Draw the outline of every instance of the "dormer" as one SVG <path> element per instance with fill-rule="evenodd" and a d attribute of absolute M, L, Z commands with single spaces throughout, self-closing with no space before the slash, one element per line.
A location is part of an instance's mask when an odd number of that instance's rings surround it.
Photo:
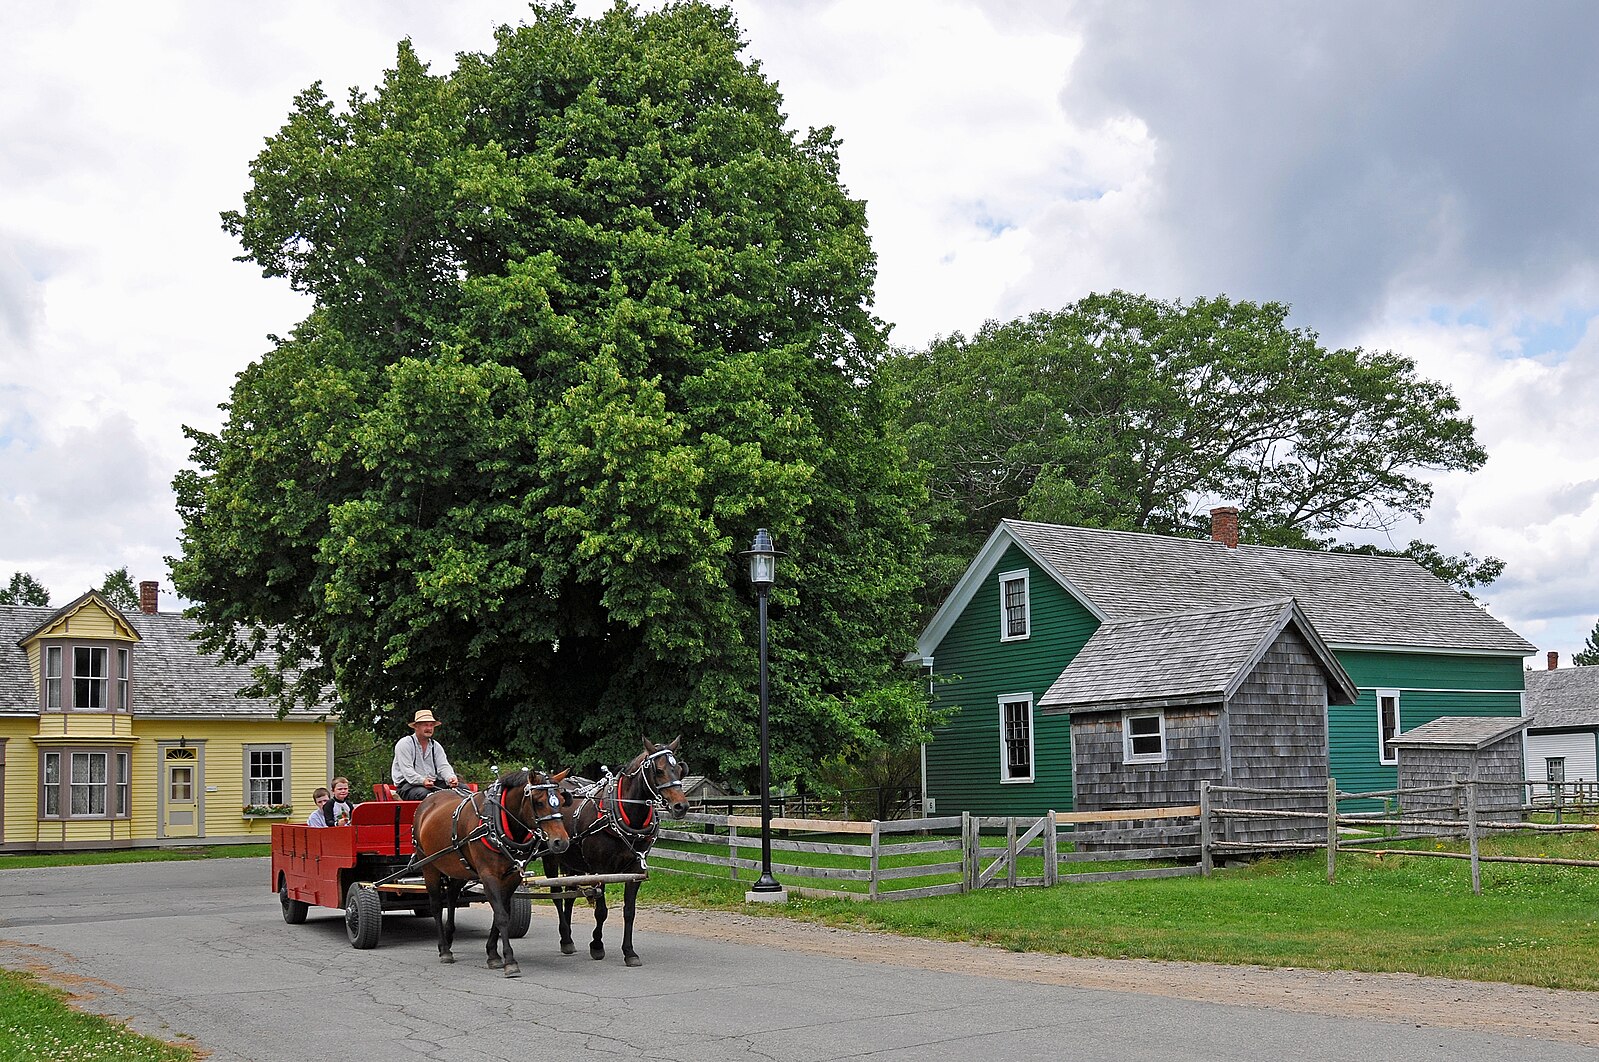
<path fill-rule="evenodd" d="M 138 632 L 124 614 L 97 592 L 92 590 L 57 611 L 17 642 L 27 655 L 39 698 L 38 707 L 42 713 L 92 712 L 105 713 L 130 713 L 132 702 L 132 647 L 141 640 Z"/>

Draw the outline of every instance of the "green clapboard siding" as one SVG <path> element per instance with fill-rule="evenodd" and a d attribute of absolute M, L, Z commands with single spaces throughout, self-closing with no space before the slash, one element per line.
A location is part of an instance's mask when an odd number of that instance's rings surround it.
<path fill-rule="evenodd" d="M 934 671 L 942 680 L 935 692 L 939 705 L 959 707 L 949 723 L 939 728 L 927 748 L 928 795 L 936 800 L 938 814 L 966 811 L 988 815 L 1034 814 L 1049 810 L 1070 810 L 1072 801 L 1069 718 L 1043 715 L 1036 703 L 1095 631 L 1099 621 L 1047 574 L 1035 569 L 1021 550 L 1012 545 L 934 652 Z M 1034 782 L 1002 785 L 999 697 L 1031 693 L 1034 700 Z M 1001 643 L 999 574 L 1029 569 L 1031 633 L 1027 640 Z"/>
<path fill-rule="evenodd" d="M 1352 792 L 1384 790 L 1397 785 L 1396 767 L 1379 762 L 1379 724 L 1376 689 L 1399 689 L 1401 731 L 1408 731 L 1442 716 L 1520 716 L 1522 707 L 1523 671 L 1520 657 L 1469 656 L 1436 654 L 1363 652 L 1340 650 L 1336 655 L 1361 691 L 1356 704 L 1330 707 L 1330 772 L 1342 790 Z"/>

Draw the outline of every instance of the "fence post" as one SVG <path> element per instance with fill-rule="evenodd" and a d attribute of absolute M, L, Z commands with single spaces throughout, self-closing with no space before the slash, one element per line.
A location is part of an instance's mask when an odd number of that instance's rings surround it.
<path fill-rule="evenodd" d="M 963 810 L 961 814 L 961 855 L 962 867 L 961 892 L 971 892 L 976 877 L 973 867 L 976 861 L 973 851 L 973 825 L 970 813 Z"/>
<path fill-rule="evenodd" d="M 738 868 L 737 864 L 738 852 L 737 840 L 738 834 L 738 827 L 730 822 L 728 827 L 729 833 L 729 861 L 730 875 L 733 881 L 738 881 Z"/>
<path fill-rule="evenodd" d="M 1017 825 L 1015 816 L 1009 816 L 1007 820 L 1007 858 L 1008 862 L 1007 885 L 1012 888 L 1016 888 L 1018 874 L 1017 865 L 1019 858 L 1019 854 L 1017 850 Z"/>
<path fill-rule="evenodd" d="M 1467 798 L 1468 830 L 1472 886 L 1474 895 L 1481 896 L 1481 890 L 1477 818 L 1478 804 L 1477 775 L 1474 769 L 1472 780 L 1468 783 Z"/>
<path fill-rule="evenodd" d="M 878 899 L 881 832 L 880 820 L 872 819 L 869 891 L 869 899 L 874 901 Z"/>
<path fill-rule="evenodd" d="M 1057 822 L 1055 810 L 1050 810 L 1046 816 L 1047 821 L 1044 836 L 1044 873 L 1046 886 L 1056 886 L 1059 882 Z"/>
<path fill-rule="evenodd" d="M 1207 780 L 1200 783 L 1200 828 L 1199 832 L 1200 850 L 1200 862 L 1202 875 L 1209 877 L 1213 872 L 1211 816 L 1211 807 L 1210 782 Z"/>
<path fill-rule="evenodd" d="M 1327 791 L 1327 880 L 1330 885 L 1334 882 L 1338 844 L 1337 792 L 1335 778 L 1329 777 Z"/>

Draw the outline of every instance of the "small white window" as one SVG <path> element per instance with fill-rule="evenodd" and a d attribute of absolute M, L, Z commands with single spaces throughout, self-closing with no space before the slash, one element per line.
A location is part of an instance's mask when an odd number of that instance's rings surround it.
<path fill-rule="evenodd" d="M 1026 640 L 1030 635 L 1030 612 L 1029 571 L 1023 570 L 1000 574 L 999 578 L 1001 613 L 1001 641 Z"/>
<path fill-rule="evenodd" d="M 1546 781 L 1552 785 L 1565 783 L 1565 757 L 1546 757 Z"/>
<path fill-rule="evenodd" d="M 1124 763 L 1156 763 L 1165 762 L 1167 758 L 1164 734 L 1164 717 L 1161 711 L 1124 712 Z"/>
<path fill-rule="evenodd" d="M 58 646 L 49 646 L 45 652 L 45 684 L 46 688 L 45 707 L 51 710 L 61 709 L 62 671 L 62 649 Z"/>
<path fill-rule="evenodd" d="M 1034 751 L 1032 709 L 1032 694 L 1002 696 L 999 700 L 1001 733 L 1001 783 L 1031 783 L 1034 779 Z"/>
<path fill-rule="evenodd" d="M 1384 764 L 1397 764 L 1397 754 L 1392 742 L 1401 732 L 1400 709 L 1400 691 L 1396 689 L 1380 689 L 1376 691 L 1377 700 L 1380 744 L 1380 762 Z"/>
<path fill-rule="evenodd" d="M 128 649 L 117 649 L 117 665 L 116 708 L 120 711 L 127 711 L 129 707 L 129 673 L 130 655 Z"/>

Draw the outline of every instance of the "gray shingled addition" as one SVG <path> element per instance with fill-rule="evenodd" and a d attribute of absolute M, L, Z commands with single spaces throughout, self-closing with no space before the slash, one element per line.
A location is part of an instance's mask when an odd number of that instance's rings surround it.
<path fill-rule="evenodd" d="M 1530 719 L 1515 717 L 1483 717 L 1445 716 L 1394 737 L 1391 744 L 1402 747 L 1448 747 L 1468 749 L 1482 749 L 1528 726 Z"/>
<path fill-rule="evenodd" d="M 1535 728 L 1580 727 L 1599 727 L 1599 665 L 1554 670 L 1532 671 L 1525 674 L 1525 709 Z"/>

